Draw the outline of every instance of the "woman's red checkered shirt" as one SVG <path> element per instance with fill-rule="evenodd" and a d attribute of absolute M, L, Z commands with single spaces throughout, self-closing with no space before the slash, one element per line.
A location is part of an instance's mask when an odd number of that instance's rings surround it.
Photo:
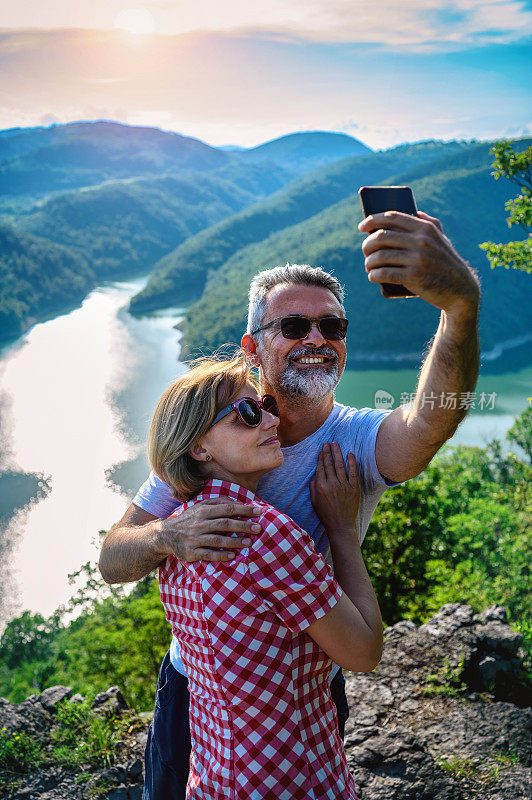
<path fill-rule="evenodd" d="M 251 535 L 252 545 L 239 551 L 232 561 L 186 563 L 170 555 L 159 572 L 161 598 L 178 644 L 189 681 L 192 750 L 186 800 L 356 800 L 355 788 L 338 730 L 336 707 L 329 692 L 329 677 L 332 661 L 303 630 L 334 607 L 343 593 L 323 557 L 315 552 L 312 539 L 289 518 L 253 493 L 237 485 L 212 479 L 198 496 L 181 507 L 180 511 L 205 498 L 223 497 L 260 506 L 262 533 Z"/>

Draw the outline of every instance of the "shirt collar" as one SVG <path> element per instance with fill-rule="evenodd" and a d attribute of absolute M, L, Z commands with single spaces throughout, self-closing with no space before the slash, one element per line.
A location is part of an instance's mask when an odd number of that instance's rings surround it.
<path fill-rule="evenodd" d="M 209 479 L 205 484 L 197 499 L 207 499 L 219 497 L 227 497 L 238 502 L 244 503 L 265 502 L 259 495 L 235 483 L 230 482 L 217 479 Z"/>

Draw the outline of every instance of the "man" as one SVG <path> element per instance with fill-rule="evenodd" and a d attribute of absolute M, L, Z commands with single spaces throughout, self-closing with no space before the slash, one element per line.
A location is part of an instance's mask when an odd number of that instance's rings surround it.
<path fill-rule="evenodd" d="M 317 551 L 327 554 L 327 538 L 310 502 L 309 485 L 316 471 L 317 456 L 328 443 L 335 442 L 345 459 L 350 451 L 355 453 L 361 491 L 357 528 L 362 541 L 377 502 L 386 487 L 418 475 L 455 430 L 466 411 L 423 402 L 423 397 L 472 391 L 478 375 L 479 353 L 478 329 L 479 283 L 472 269 L 455 251 L 437 220 L 421 212 L 417 218 L 391 211 L 366 218 L 358 227 L 368 235 L 363 246 L 369 281 L 402 284 L 441 311 L 440 323 L 420 375 L 416 396 L 411 407 L 400 407 L 388 413 L 367 409 L 359 411 L 334 404 L 333 391 L 341 376 L 346 359 L 343 293 L 336 279 L 321 270 L 292 266 L 259 273 L 251 285 L 248 329 L 241 342 L 251 360 L 260 367 L 262 391 L 276 396 L 281 420 L 278 432 L 285 458 L 283 465 L 262 479 L 257 492 L 290 516 L 313 537 Z M 159 565 L 171 553 L 186 561 L 231 559 L 231 548 L 246 546 L 245 534 L 253 530 L 253 509 L 236 503 L 200 503 L 175 518 L 165 519 L 178 504 L 168 487 L 152 474 L 120 521 L 109 532 L 102 547 L 100 570 L 108 583 L 138 580 Z M 147 747 L 145 798 L 184 797 L 190 751 L 186 678 L 175 641 L 161 668 L 154 719 Z M 341 735 L 348 713 L 341 670 L 333 668 L 331 692 L 337 706 Z M 332 463 L 332 451 L 326 446 L 322 456 Z M 230 538 L 225 532 L 237 532 Z"/>

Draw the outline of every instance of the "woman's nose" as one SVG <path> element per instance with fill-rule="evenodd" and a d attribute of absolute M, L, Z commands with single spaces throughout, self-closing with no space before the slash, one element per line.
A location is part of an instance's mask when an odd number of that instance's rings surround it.
<path fill-rule="evenodd" d="M 262 412 L 262 423 L 261 427 L 266 430 L 270 428 L 277 428 L 280 423 L 280 418 L 268 412 L 263 409 Z"/>

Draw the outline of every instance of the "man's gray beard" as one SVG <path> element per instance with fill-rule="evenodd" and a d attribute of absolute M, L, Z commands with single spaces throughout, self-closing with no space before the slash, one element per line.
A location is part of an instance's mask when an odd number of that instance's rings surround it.
<path fill-rule="evenodd" d="M 284 394 L 295 397 L 300 397 L 311 400 L 321 400 L 333 391 L 339 381 L 337 355 L 333 352 L 321 352 L 322 355 L 332 355 L 335 359 L 334 363 L 326 367 L 315 365 L 303 371 L 296 368 L 290 362 L 280 376 L 279 387 Z M 319 355 L 306 351 L 304 355 Z M 296 355 L 303 355 L 302 352 Z"/>

